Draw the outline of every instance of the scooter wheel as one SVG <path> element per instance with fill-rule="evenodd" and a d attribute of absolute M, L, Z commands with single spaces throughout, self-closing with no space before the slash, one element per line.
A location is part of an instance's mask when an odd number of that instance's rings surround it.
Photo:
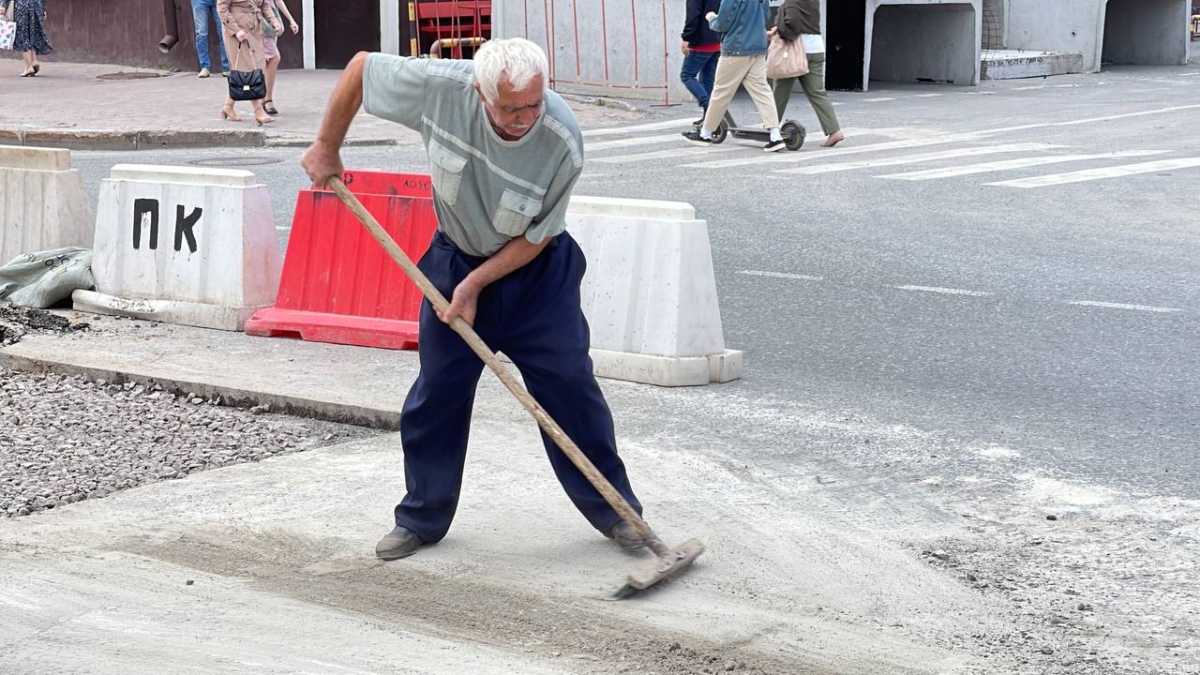
<path fill-rule="evenodd" d="M 788 121 L 782 126 L 780 131 L 785 140 L 785 146 L 788 150 L 793 151 L 799 150 L 803 145 L 806 137 L 806 129 L 801 125 L 792 121 Z"/>
<path fill-rule="evenodd" d="M 724 142 L 728 135 L 728 127 L 723 121 L 712 134 L 712 142 L 715 144 L 719 144 Z"/>

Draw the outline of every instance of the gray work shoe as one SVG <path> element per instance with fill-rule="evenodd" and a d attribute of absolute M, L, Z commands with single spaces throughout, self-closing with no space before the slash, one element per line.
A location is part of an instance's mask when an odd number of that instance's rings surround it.
<path fill-rule="evenodd" d="M 616 541 L 621 548 L 628 552 L 638 551 L 646 546 L 645 542 L 635 529 L 628 522 L 621 521 L 613 527 L 608 536 Z"/>
<path fill-rule="evenodd" d="M 397 525 L 392 531 L 380 540 L 376 547 L 376 554 L 379 559 L 387 561 L 403 558 L 411 555 L 417 551 L 423 543 L 412 531 Z"/>

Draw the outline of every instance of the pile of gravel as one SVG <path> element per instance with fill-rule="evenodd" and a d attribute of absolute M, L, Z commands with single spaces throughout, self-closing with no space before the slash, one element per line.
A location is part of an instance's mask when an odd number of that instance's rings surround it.
<path fill-rule="evenodd" d="M 117 384 L 75 376 L 16 372 L 0 368 L 0 517 L 21 516 L 155 482 L 181 478 L 200 471 L 282 455 L 378 434 L 377 430 L 272 414 L 264 407 L 248 409 L 222 407 L 219 399 L 172 395 L 157 385 Z"/>

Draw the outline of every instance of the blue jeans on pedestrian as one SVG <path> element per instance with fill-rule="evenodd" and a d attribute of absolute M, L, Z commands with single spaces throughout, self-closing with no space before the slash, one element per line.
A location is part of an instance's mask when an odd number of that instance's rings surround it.
<path fill-rule="evenodd" d="M 229 72 L 229 64 L 224 46 L 222 24 L 216 6 L 216 0 L 191 0 L 195 30 L 195 42 L 199 64 L 202 69 L 210 69 L 208 34 L 209 19 L 210 15 L 216 25 L 221 49 L 221 59 L 222 67 L 225 72 Z"/>
<path fill-rule="evenodd" d="M 699 52 L 692 50 L 684 59 L 680 75 L 683 82 L 690 92 L 697 100 L 702 108 L 707 108 L 710 96 L 714 86 L 716 69 L 721 52 Z"/>

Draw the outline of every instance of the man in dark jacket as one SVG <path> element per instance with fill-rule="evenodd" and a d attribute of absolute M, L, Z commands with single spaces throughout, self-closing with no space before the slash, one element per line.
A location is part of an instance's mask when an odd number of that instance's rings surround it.
<path fill-rule="evenodd" d="M 714 83 L 715 75 L 721 51 L 720 34 L 710 28 L 704 16 L 710 12 L 718 12 L 721 0 L 687 0 L 685 25 L 681 35 L 684 59 L 680 75 L 683 82 L 698 102 L 702 109 L 707 110 Z M 694 124 L 702 124 L 702 120 Z"/>

